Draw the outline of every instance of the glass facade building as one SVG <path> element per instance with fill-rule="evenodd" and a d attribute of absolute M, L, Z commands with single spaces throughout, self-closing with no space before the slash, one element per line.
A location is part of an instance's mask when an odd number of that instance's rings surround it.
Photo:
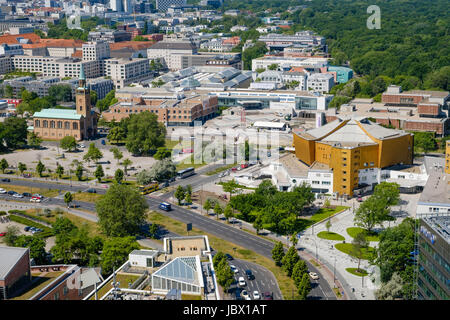
<path fill-rule="evenodd" d="M 450 216 L 433 216 L 420 219 L 420 223 L 418 247 L 419 251 L 418 260 L 418 298 L 422 300 L 450 300 L 450 248 L 449 244 L 450 240 Z"/>

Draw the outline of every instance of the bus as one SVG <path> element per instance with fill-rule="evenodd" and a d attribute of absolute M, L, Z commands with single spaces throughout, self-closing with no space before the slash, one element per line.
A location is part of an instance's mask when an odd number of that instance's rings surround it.
<path fill-rule="evenodd" d="M 193 167 L 189 167 L 191 168 L 188 168 L 181 170 L 177 172 L 177 178 L 182 179 L 190 176 L 195 174 L 195 168 Z"/>
<path fill-rule="evenodd" d="M 142 185 L 138 187 L 140 194 L 144 195 L 147 194 L 151 193 L 157 190 L 158 190 L 159 186 L 158 182 L 153 182 L 147 185 L 143 186 Z"/>
<path fill-rule="evenodd" d="M 161 204 L 160 202 L 159 208 L 165 211 L 170 211 L 171 209 L 171 204 L 170 204 L 166 202 L 162 202 Z"/>

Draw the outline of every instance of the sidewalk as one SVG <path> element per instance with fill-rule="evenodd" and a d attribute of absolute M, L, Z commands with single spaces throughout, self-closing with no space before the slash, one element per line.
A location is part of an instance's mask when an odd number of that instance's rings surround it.
<path fill-rule="evenodd" d="M 319 264 L 319 268 L 324 278 L 329 284 L 332 289 L 337 287 L 342 296 L 342 297 L 337 299 L 348 300 L 356 300 L 357 298 L 351 291 L 351 287 L 340 274 L 337 270 L 335 271 L 336 278 L 334 282 L 332 271 L 329 264 L 322 262 L 319 255 L 319 261 L 313 257 L 311 248 L 297 244 L 296 249 L 304 249 L 298 251 L 300 257 L 309 262 L 312 260 Z M 257 235 L 263 237 L 261 238 L 267 237 L 277 241 L 280 241 L 288 246 L 292 245 L 286 236 L 279 235 L 268 230 L 263 229 L 259 232 L 265 234 L 265 236 Z M 250 223 L 234 218 L 234 222 L 229 225 L 249 231 L 256 234 L 256 230 Z M 201 205 L 197 203 L 192 203 L 196 208 L 194 209 L 188 208 L 193 212 L 206 216 L 206 212 L 203 208 L 203 214 Z M 218 219 L 213 216 L 208 216 L 208 217 L 226 224 L 226 220 L 222 220 L 223 216 L 222 214 Z M 172 197 L 167 201 L 175 204 L 179 204 L 176 198 Z M 322 224 L 319 223 L 315 225 Z"/>

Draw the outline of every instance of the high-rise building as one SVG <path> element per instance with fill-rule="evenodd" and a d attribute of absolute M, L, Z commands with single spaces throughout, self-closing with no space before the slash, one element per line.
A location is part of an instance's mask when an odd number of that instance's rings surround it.
<path fill-rule="evenodd" d="M 187 0 L 156 0 L 156 9 L 159 11 L 166 12 L 168 8 L 172 5 L 181 6 L 186 6 L 187 2 Z"/>
<path fill-rule="evenodd" d="M 418 299 L 423 300 L 450 300 L 450 272 L 449 268 L 450 262 L 450 215 L 432 215 L 420 219 L 419 237 L 418 246 L 419 253 L 418 262 L 418 275 L 417 280 L 418 288 Z"/>

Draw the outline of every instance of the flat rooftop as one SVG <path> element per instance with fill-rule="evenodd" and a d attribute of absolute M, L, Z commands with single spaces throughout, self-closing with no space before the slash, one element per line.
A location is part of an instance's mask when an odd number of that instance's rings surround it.
<path fill-rule="evenodd" d="M 424 221 L 447 241 L 447 243 L 450 243 L 450 216 L 436 216 L 432 217 L 427 217 L 423 218 Z"/>
<path fill-rule="evenodd" d="M 444 206 L 448 206 L 450 209 L 450 175 L 444 173 L 444 158 L 433 158 L 434 162 L 426 161 L 427 171 L 429 173 L 429 177 L 424 189 L 419 199 L 418 204 L 431 205 Z"/>

